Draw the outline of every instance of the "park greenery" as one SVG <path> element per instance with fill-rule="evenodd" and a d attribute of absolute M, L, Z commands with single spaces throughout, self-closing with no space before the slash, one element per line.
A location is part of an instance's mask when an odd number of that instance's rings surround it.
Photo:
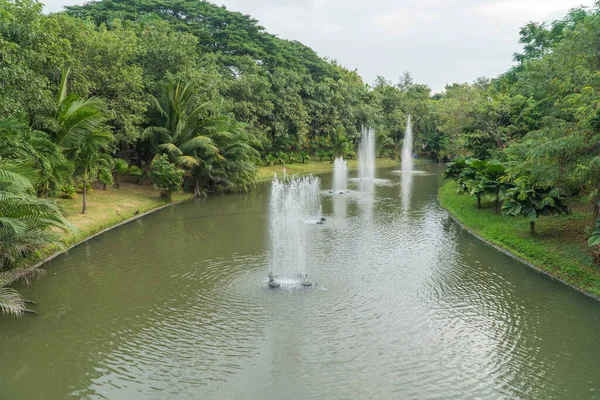
<path fill-rule="evenodd" d="M 201 197 L 215 191 L 252 189 L 257 176 L 257 167 L 354 157 L 363 126 L 375 128 L 377 156 L 399 158 L 408 115 L 412 115 L 416 151 L 440 161 L 450 161 L 446 175 L 457 182 L 459 190 L 474 196 L 479 207 L 483 197 L 492 199 L 497 214 L 527 217 L 533 235 L 538 216 L 569 212 L 569 200 L 584 198 L 589 205 L 589 219 L 583 227 L 595 252 L 600 244 L 600 79 L 600 12 L 597 8 L 572 10 L 564 19 L 549 23 L 530 23 L 521 29 L 522 53 L 516 54 L 514 67 L 498 78 L 448 85 L 444 92 L 433 94 L 428 86 L 415 82 L 409 73 L 403 73 L 396 84 L 379 76 L 372 85 L 364 82 L 357 72 L 321 57 L 300 42 L 281 39 L 269 33 L 253 18 L 204 1 L 138 0 L 104 0 L 67 8 L 62 12 L 45 16 L 42 4 L 34 0 L 0 0 L 0 153 L 0 271 L 7 271 L 51 242 L 59 244 L 58 231 L 75 232 L 53 199 L 75 199 L 81 192 L 81 211 L 87 213 L 87 194 L 95 185 L 119 187 L 124 178 L 140 183 L 151 182 L 167 201 L 180 189 Z M 0 308 L 18 315 L 23 305 L 11 290 L 0 292 Z"/>

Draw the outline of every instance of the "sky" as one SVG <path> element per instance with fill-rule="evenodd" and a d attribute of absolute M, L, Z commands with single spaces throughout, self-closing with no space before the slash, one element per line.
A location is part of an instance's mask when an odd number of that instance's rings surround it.
<path fill-rule="evenodd" d="M 269 32 L 285 39 L 297 40 L 312 48 L 321 56 L 334 60 L 351 70 L 357 69 L 366 82 L 373 83 L 378 74 L 395 83 L 404 71 L 409 71 L 416 82 L 428 84 L 435 92 L 442 91 L 446 84 L 457 82 L 471 82 L 482 76 L 492 78 L 506 71 L 512 64 L 512 54 L 520 51 L 519 28 L 529 22 L 549 21 L 561 18 L 572 8 L 582 5 L 592 7 L 595 0 L 327 0 L 215 0 L 214 3 L 253 16 Z M 43 0 L 46 12 L 60 11 L 63 6 L 84 3 L 76 0 Z"/>

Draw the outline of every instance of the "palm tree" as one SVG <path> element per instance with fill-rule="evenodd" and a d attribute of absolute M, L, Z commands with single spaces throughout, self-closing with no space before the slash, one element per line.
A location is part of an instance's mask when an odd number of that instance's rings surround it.
<path fill-rule="evenodd" d="M 15 316 L 20 316 L 25 312 L 26 308 L 25 301 L 19 293 L 15 290 L 11 288 L 4 287 L 0 287 L 0 310 L 3 314 L 7 314 Z"/>
<path fill-rule="evenodd" d="M 107 118 L 104 111 L 106 107 L 105 102 L 101 99 L 94 97 L 86 98 L 82 98 L 75 94 L 67 95 L 67 82 L 70 70 L 65 68 L 62 72 L 61 80 L 56 98 L 57 110 L 55 121 L 51 129 L 51 133 L 53 142 L 68 150 L 76 149 L 86 136 L 103 128 Z"/>
<path fill-rule="evenodd" d="M 330 160 L 333 164 L 334 159 L 345 156 L 348 150 L 349 143 L 345 135 L 345 130 L 343 126 L 339 125 L 338 127 L 331 131 L 329 137 L 331 148 L 332 155 Z"/>
<path fill-rule="evenodd" d="M 106 105 L 103 100 L 94 97 L 88 98 L 82 98 L 75 94 L 67 94 L 67 83 L 70 69 L 62 69 L 61 79 L 56 97 L 57 111 L 54 123 L 50 130 L 52 141 L 63 148 L 64 152 L 73 162 L 76 171 L 83 180 L 83 195 L 82 214 L 87 213 L 87 184 L 95 181 L 100 174 L 107 179 L 112 166 L 112 159 L 105 153 L 108 144 L 114 140 L 112 134 L 102 131 L 107 118 L 105 112 Z"/>
<path fill-rule="evenodd" d="M 53 202 L 49 200 L 37 198 L 34 193 L 34 182 L 38 175 L 30 164 L 14 164 L 0 163 L 0 272 L 13 267 L 18 260 L 32 255 L 43 246 L 52 245 L 62 246 L 62 242 L 57 233 L 49 228 L 55 228 L 68 232 L 74 232 L 73 226 L 66 220 Z M 0 287 L 0 311 L 14 315 L 21 315 L 25 310 L 25 303 L 21 296 L 13 289 Z"/>
<path fill-rule="evenodd" d="M 535 236 L 535 226 L 537 219 L 540 215 L 570 214 L 571 210 L 564 202 L 557 189 L 543 184 L 539 184 L 526 177 L 518 179 L 515 186 L 507 191 L 506 200 L 503 209 L 503 214 L 514 216 L 523 216 L 529 219 L 530 223 L 530 232 L 531 236 Z"/>
<path fill-rule="evenodd" d="M 105 152 L 107 145 L 114 141 L 114 137 L 109 132 L 95 132 L 87 135 L 80 141 L 78 149 L 75 151 L 73 160 L 76 170 L 81 178 L 83 185 L 83 195 L 82 214 L 87 213 L 87 184 L 96 181 L 100 175 L 106 176 L 111 173 L 113 162 L 112 157 Z"/>
<path fill-rule="evenodd" d="M 214 159 L 213 166 L 213 171 L 218 170 L 220 178 L 220 183 L 227 188 L 233 188 L 241 190 L 248 190 L 254 183 L 256 175 L 256 163 L 260 158 L 260 154 L 255 147 L 260 147 L 260 143 L 247 129 L 246 124 L 238 122 L 233 117 L 228 117 L 221 130 L 211 134 L 211 138 L 218 150 L 221 157 Z"/>
<path fill-rule="evenodd" d="M 0 142 L 4 144 L 0 148 L 0 157 L 4 160 L 22 162 L 26 159 L 39 174 L 35 183 L 37 196 L 48 198 L 51 192 L 56 193 L 62 185 L 68 182 L 72 173 L 72 168 L 63 153 L 63 149 L 51 141 L 47 133 L 30 129 L 24 116 L 20 115 L 18 117 L 0 119 Z"/>
<path fill-rule="evenodd" d="M 388 147 L 393 146 L 394 143 L 392 139 L 387 135 L 383 129 L 379 129 L 377 133 L 376 140 L 376 151 L 380 158 L 383 157 L 383 154 Z"/>
<path fill-rule="evenodd" d="M 115 158 L 113 165 L 113 170 L 116 174 L 116 187 L 120 189 L 120 181 L 121 175 L 128 175 L 141 177 L 143 173 L 141 169 L 135 165 L 129 166 L 127 162 L 120 158 Z"/>
<path fill-rule="evenodd" d="M 144 138 L 156 153 L 165 152 L 176 165 L 186 170 L 188 178 L 192 179 L 196 197 L 202 196 L 209 185 L 221 185 L 229 186 L 245 181 L 254 174 L 254 169 L 249 167 L 248 162 L 251 158 L 259 155 L 251 148 L 252 139 L 245 131 L 245 126 L 237 123 L 232 117 L 215 112 L 211 112 L 209 103 L 196 105 L 195 96 L 192 85 L 179 82 L 165 85 L 160 96 L 155 99 L 155 107 L 159 115 L 156 125 L 145 129 Z"/>
<path fill-rule="evenodd" d="M 32 181 L 36 178 L 36 172 L 29 165 L 0 164 L 0 271 L 11 267 L 18 259 L 29 256 L 42 246 L 49 244 L 60 245 L 60 241 L 56 232 L 48 229 L 53 227 L 66 231 L 74 231 L 72 225 L 68 223 L 56 205 L 50 200 L 37 198 L 34 194 Z"/>

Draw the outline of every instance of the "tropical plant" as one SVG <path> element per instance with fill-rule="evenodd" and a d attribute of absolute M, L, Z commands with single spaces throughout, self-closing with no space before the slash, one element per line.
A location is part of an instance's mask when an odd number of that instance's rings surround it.
<path fill-rule="evenodd" d="M 140 168 L 134 165 L 130 166 L 128 164 L 126 161 L 120 158 L 116 158 L 112 161 L 114 161 L 114 166 L 112 172 L 114 172 L 116 176 L 116 187 L 120 189 L 120 181 L 121 175 L 142 176 L 143 172 Z"/>
<path fill-rule="evenodd" d="M 482 192 L 487 196 L 493 198 L 496 213 L 501 213 L 501 204 L 505 197 L 507 191 L 512 185 L 507 182 L 506 169 L 503 164 L 496 160 L 492 160 L 487 163 L 484 168 L 479 171 L 480 179 L 478 185 Z"/>
<path fill-rule="evenodd" d="M 335 158 L 341 157 L 345 156 L 348 150 L 349 144 L 345 134 L 345 130 L 343 126 L 340 125 L 334 129 L 330 131 L 329 139 L 331 148 L 330 157 L 330 162 L 333 163 Z"/>
<path fill-rule="evenodd" d="M 67 95 L 67 85 L 70 69 L 63 69 L 60 83 L 56 98 L 57 110 L 56 117 L 50 129 L 51 137 L 52 141 L 67 150 L 76 150 L 88 135 L 102 129 L 106 120 L 106 115 L 104 111 L 106 107 L 104 101 L 96 97 L 82 98 L 76 94 L 71 94 Z"/>
<path fill-rule="evenodd" d="M 75 152 L 73 160 L 76 174 L 81 178 L 83 194 L 82 211 L 84 215 L 87 211 L 87 198 L 88 184 L 91 184 L 97 180 L 99 176 L 108 177 L 113 165 L 112 157 L 105 152 L 108 145 L 114 141 L 114 137 L 109 132 L 96 132 L 94 133 L 88 133 L 79 144 L 78 148 Z"/>
<path fill-rule="evenodd" d="M 535 225 L 539 215 L 570 214 L 571 210 L 565 203 L 557 189 L 543 184 L 538 184 L 532 181 L 527 177 L 522 177 L 517 179 L 515 186 L 507 191 L 506 198 L 503 208 L 503 214 L 513 216 L 522 216 L 528 218 L 530 223 L 530 235 L 535 236 Z"/>
<path fill-rule="evenodd" d="M 319 161 L 323 161 L 324 158 L 328 157 L 328 152 L 326 150 L 320 149 L 316 152 L 316 155 L 319 159 Z"/>
<path fill-rule="evenodd" d="M 26 305 L 25 301 L 21 295 L 15 290 L 11 288 L 4 287 L 0 287 L 0 311 L 2 311 L 2 314 L 7 314 L 15 316 L 19 316 L 23 314 L 26 309 Z"/>
<path fill-rule="evenodd" d="M 591 248 L 591 246 L 600 245 L 600 220 L 599 218 L 596 222 L 595 230 L 592 234 L 588 241 L 588 244 Z"/>
<path fill-rule="evenodd" d="M 484 188 L 480 185 L 481 179 L 481 174 L 487 165 L 487 161 L 474 158 L 470 158 L 466 160 L 466 166 L 459 177 L 459 185 L 466 188 L 469 194 L 476 197 L 477 201 L 477 207 L 481 209 L 481 197 L 484 193 Z"/>
<path fill-rule="evenodd" d="M 376 140 L 376 151 L 380 158 L 383 157 L 384 154 L 387 149 L 393 146 L 394 143 L 392 138 L 389 137 L 383 130 L 379 130 L 377 133 Z"/>
<path fill-rule="evenodd" d="M 265 164 L 266 165 L 270 166 L 274 165 L 277 160 L 276 156 L 273 156 L 275 155 L 268 153 L 270 154 L 267 154 L 264 160 Z"/>
<path fill-rule="evenodd" d="M 169 162 L 169 157 L 164 154 L 156 157 L 153 162 L 151 168 L 150 173 L 156 189 L 160 190 L 160 196 L 170 202 L 172 201 L 172 196 L 173 192 L 181 190 L 181 186 L 183 182 L 184 171 L 176 167 L 173 163 Z"/>
<path fill-rule="evenodd" d="M 209 103 L 197 105 L 195 93 L 191 83 L 184 84 L 179 82 L 164 84 L 160 96 L 154 99 L 154 104 L 158 115 L 157 124 L 146 129 L 143 136 L 145 140 L 149 142 L 156 153 L 162 152 L 169 155 L 170 159 L 177 165 L 185 169 L 193 180 L 195 196 L 198 197 L 205 193 L 201 183 L 209 181 L 213 161 L 222 157 L 209 135 L 216 132 L 225 133 L 220 130 L 227 122 L 227 116 L 208 116 Z"/>
<path fill-rule="evenodd" d="M 0 271 L 11 267 L 20 259 L 31 255 L 40 248 L 48 244 L 61 245 L 61 241 L 57 233 L 49 228 L 55 228 L 68 232 L 73 232 L 74 228 L 66 220 L 55 204 L 50 200 L 37 198 L 34 194 L 34 182 L 37 176 L 36 171 L 29 166 L 24 164 L 19 165 L 1 163 L 0 168 Z"/>
<path fill-rule="evenodd" d="M 62 148 L 51 141 L 46 133 L 30 129 L 27 123 L 27 119 L 22 114 L 16 117 L 0 119 L 0 142 L 4 145 L 0 146 L 0 158 L 9 161 L 13 160 L 20 163 L 26 161 L 37 171 L 38 175 L 35 185 L 37 196 L 48 198 L 51 194 L 58 194 L 60 185 L 70 182 L 72 168 L 63 153 Z"/>
<path fill-rule="evenodd" d="M 305 162 L 310 160 L 311 158 L 309 154 L 305 151 L 301 151 L 303 152 L 300 152 L 299 157 L 302 163 L 306 163 Z"/>

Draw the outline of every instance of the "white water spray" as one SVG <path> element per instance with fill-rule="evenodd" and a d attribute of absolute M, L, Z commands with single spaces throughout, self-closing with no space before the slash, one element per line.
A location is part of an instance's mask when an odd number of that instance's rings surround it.
<path fill-rule="evenodd" d="M 321 212 L 320 197 L 320 179 L 312 176 L 297 178 L 289 178 L 285 176 L 281 180 L 275 177 L 272 183 L 270 209 L 270 272 L 277 277 L 282 286 L 292 286 L 297 285 L 303 280 L 306 273 L 305 263 L 307 248 L 307 234 L 308 222 L 316 223 L 320 217 Z"/>
<path fill-rule="evenodd" d="M 374 131 L 372 128 L 367 129 L 363 127 L 361 134 L 361 142 L 360 142 L 358 155 L 359 161 L 359 178 L 365 180 L 373 180 L 375 177 L 375 136 Z"/>
<path fill-rule="evenodd" d="M 402 171 L 412 171 L 412 166 L 413 162 L 412 158 L 413 152 L 413 135 L 411 123 L 411 117 L 409 114 L 408 118 L 405 134 L 403 142 L 402 153 L 402 159 L 401 161 Z"/>
<path fill-rule="evenodd" d="M 333 189 L 334 193 L 345 192 L 347 188 L 348 173 L 347 164 L 343 157 L 335 158 L 334 165 L 334 172 Z"/>

